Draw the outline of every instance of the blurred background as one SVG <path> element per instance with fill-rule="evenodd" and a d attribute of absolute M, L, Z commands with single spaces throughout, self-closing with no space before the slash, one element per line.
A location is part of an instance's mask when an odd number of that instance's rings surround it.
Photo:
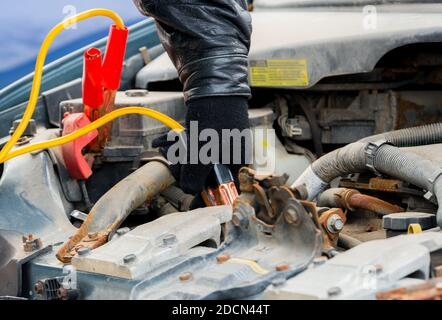
<path fill-rule="evenodd" d="M 102 7 L 114 10 L 124 19 L 125 23 L 129 26 L 146 18 L 139 13 L 131 0 L 120 0 L 116 1 L 104 0 L 19 0 L 11 1 L 1 0 L 0 5 L 0 43 L 0 89 L 29 73 L 33 71 L 36 57 L 41 43 L 51 28 L 64 19 L 87 9 Z M 56 38 L 49 52 L 46 64 L 66 54 L 84 46 L 107 35 L 109 26 L 109 19 L 98 17 L 83 22 L 74 28 L 64 31 L 60 36 Z"/>

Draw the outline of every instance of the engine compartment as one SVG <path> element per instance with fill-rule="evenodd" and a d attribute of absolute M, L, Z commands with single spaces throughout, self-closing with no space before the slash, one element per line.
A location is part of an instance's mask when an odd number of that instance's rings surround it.
<path fill-rule="evenodd" d="M 152 141 L 169 131 L 163 124 L 137 114 L 115 119 L 106 144 L 101 150 L 87 153 L 94 159 L 91 176 L 85 180 L 71 178 L 60 147 L 33 152 L 10 160 L 2 168 L 0 187 L 0 295 L 48 300 L 91 299 L 391 299 L 411 298 L 422 289 L 433 298 L 440 298 L 439 293 L 431 291 L 440 283 L 442 238 L 439 202 L 442 169 L 441 46 L 436 42 L 400 46 L 384 55 L 371 71 L 328 76 L 306 88 L 287 89 L 276 87 L 252 86 L 253 96 L 249 104 L 249 118 L 253 129 L 275 130 L 276 136 L 271 148 L 275 156 L 275 172 L 264 175 L 258 173 L 259 167 L 243 168 L 240 173 L 240 195 L 233 206 L 219 206 L 191 209 L 192 196 L 184 193 L 168 171 L 167 165 L 152 146 Z M 154 109 L 183 124 L 186 111 L 183 95 L 175 74 L 164 72 L 164 54 L 150 62 L 145 48 L 125 62 L 122 88 L 127 90 L 116 92 L 114 110 L 133 106 Z M 78 93 L 80 82 L 73 81 L 44 94 L 46 122 L 39 113 L 18 144 L 22 146 L 62 136 L 64 115 L 84 112 L 84 104 Z M 260 141 L 255 141 L 254 148 L 261 148 Z M 159 74 L 167 78 L 154 79 Z"/>

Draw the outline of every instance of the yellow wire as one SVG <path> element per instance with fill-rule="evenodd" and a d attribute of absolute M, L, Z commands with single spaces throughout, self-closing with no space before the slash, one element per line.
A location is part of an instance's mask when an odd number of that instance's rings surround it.
<path fill-rule="evenodd" d="M 113 11 L 105 9 L 93 9 L 81 13 L 75 16 L 65 20 L 60 23 L 53 28 L 46 37 L 41 47 L 37 58 L 31 92 L 28 105 L 20 123 L 10 139 L 5 145 L 0 152 L 0 163 L 4 162 L 10 151 L 22 135 L 31 119 L 36 106 L 39 94 L 44 63 L 49 48 L 56 36 L 67 27 L 77 22 L 96 16 L 103 16 L 108 17 L 113 20 L 119 29 L 124 29 L 125 27 L 123 20 Z"/>
<path fill-rule="evenodd" d="M 184 130 L 183 126 L 179 123 L 171 118 L 157 111 L 151 109 L 140 107 L 127 107 L 115 110 L 107 114 L 95 121 L 85 126 L 74 132 L 64 136 L 50 140 L 34 144 L 14 150 L 7 155 L 4 161 L 7 161 L 15 157 L 38 150 L 50 148 L 68 143 L 96 129 L 117 118 L 125 115 L 134 114 L 144 115 L 158 120 L 173 130 L 180 131 Z"/>

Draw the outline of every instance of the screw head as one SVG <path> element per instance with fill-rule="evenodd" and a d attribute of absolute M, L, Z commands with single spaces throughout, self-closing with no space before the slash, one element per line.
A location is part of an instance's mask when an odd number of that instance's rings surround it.
<path fill-rule="evenodd" d="M 341 231 L 342 230 L 344 226 L 344 222 L 340 216 L 336 214 L 333 214 L 328 218 L 327 225 L 328 230 L 333 233 L 337 233 Z"/>

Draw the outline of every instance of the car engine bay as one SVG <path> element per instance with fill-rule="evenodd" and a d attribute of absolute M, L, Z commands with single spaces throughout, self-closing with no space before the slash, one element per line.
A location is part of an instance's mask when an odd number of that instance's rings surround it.
<path fill-rule="evenodd" d="M 86 147 L 95 136 L 71 145 L 68 151 L 62 146 L 34 151 L 9 160 L 2 165 L 0 187 L 0 296 L 42 300 L 209 299 L 410 299 L 423 296 L 429 299 L 441 299 L 442 271 L 442 166 L 442 48 L 439 42 L 423 41 L 419 43 L 401 43 L 381 56 L 370 70 L 355 70 L 336 75 L 329 71 L 304 87 L 290 89 L 252 84 L 253 97 L 249 103 L 249 117 L 252 129 L 275 130 L 276 138 L 272 151 L 275 155 L 275 171 L 261 175 L 257 166 L 243 167 L 239 175 L 240 187 L 231 204 L 192 208 L 193 196 L 182 191 L 168 168 L 168 163 L 152 145 L 152 141 L 168 132 L 169 128 L 159 121 L 136 114 L 118 118 L 105 128 L 108 135 L 101 146 Z M 124 62 L 122 83 L 118 91 L 110 92 L 109 109 L 114 110 L 130 107 L 148 108 L 160 112 L 181 124 L 185 121 L 186 107 L 180 85 L 165 53 L 157 47 L 148 50 L 144 48 Z M 17 143 L 20 147 L 63 136 L 79 128 L 85 108 L 81 93 L 81 80 L 75 80 L 44 93 L 46 121 L 36 114 Z M 250 62 L 276 58 L 278 50 L 268 44 L 265 59 L 261 50 L 251 52 Z M 259 37 L 265 13 L 257 10 L 255 37 Z M 11 134 L 18 124 L 17 120 L 12 123 Z M 66 152 L 75 163 L 67 163 Z"/>

